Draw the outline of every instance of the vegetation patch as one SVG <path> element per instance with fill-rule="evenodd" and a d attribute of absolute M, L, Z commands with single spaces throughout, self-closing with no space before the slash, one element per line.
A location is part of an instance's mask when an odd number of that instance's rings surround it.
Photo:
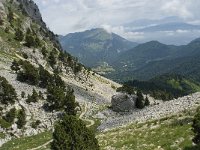
<path fill-rule="evenodd" d="M 104 133 L 100 133 L 97 137 L 101 148 L 106 150 L 111 149 L 119 149 L 149 150 L 156 149 L 173 150 L 182 149 L 186 150 L 195 149 L 195 147 L 192 147 L 192 140 L 191 140 L 194 135 L 191 129 L 192 129 L 192 116 L 178 117 L 180 116 L 174 116 L 170 118 L 166 118 L 159 120 L 157 120 L 140 124 L 133 124 L 126 127 L 124 127 L 112 130 Z"/>
<path fill-rule="evenodd" d="M 29 137 L 25 137 L 17 139 L 14 139 L 2 145 L 2 147 L 0 149 L 5 150 L 25 150 L 33 148 L 40 146 L 44 144 L 52 139 L 52 133 L 49 131 L 45 132 L 44 132 L 34 136 Z"/>

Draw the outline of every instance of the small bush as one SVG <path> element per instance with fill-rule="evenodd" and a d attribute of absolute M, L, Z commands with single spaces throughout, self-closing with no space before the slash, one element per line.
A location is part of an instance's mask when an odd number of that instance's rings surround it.
<path fill-rule="evenodd" d="M 39 74 L 38 69 L 33 66 L 30 62 L 26 61 L 21 61 L 19 62 L 18 62 L 20 66 L 21 70 L 17 72 L 17 80 L 22 81 L 20 82 L 25 82 L 32 85 L 38 85 L 39 81 Z"/>
<path fill-rule="evenodd" d="M 39 96 L 35 89 L 34 88 L 31 96 L 29 94 L 28 97 L 26 101 L 28 103 L 34 102 L 32 103 L 38 102 L 39 98 Z"/>
<path fill-rule="evenodd" d="M 32 122 L 31 127 L 35 129 L 41 124 L 41 121 L 39 120 L 34 121 L 36 122 Z"/>
<path fill-rule="evenodd" d="M 26 115 L 24 110 L 22 108 L 18 113 L 17 119 L 19 120 L 16 122 L 16 123 L 19 129 L 22 129 L 26 123 Z"/>
<path fill-rule="evenodd" d="M 13 123 L 16 116 L 16 110 L 17 109 L 13 108 L 3 117 L 4 120 L 10 123 Z"/>
<path fill-rule="evenodd" d="M 24 36 L 23 32 L 19 29 L 17 29 L 15 33 L 15 39 L 19 41 L 23 41 L 24 37 Z"/>
<path fill-rule="evenodd" d="M 21 97 L 24 98 L 25 98 L 25 92 L 23 90 L 21 93 Z"/>

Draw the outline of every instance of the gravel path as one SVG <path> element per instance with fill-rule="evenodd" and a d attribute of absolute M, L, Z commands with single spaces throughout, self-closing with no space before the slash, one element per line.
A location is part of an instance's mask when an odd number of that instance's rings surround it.
<path fill-rule="evenodd" d="M 85 120 L 86 122 L 90 122 L 90 124 L 86 125 L 86 127 L 90 127 L 94 125 L 95 124 L 94 120 L 89 119 L 85 118 L 84 117 L 88 110 L 88 106 L 86 102 L 84 104 L 84 110 L 79 117 L 81 120 Z"/>

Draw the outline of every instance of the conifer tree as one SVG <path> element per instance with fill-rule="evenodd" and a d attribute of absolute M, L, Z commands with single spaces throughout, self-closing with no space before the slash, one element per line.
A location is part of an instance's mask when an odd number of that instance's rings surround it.
<path fill-rule="evenodd" d="M 147 96 L 146 95 L 145 102 L 145 106 L 149 106 L 150 104 L 150 102 Z"/>
<path fill-rule="evenodd" d="M 51 144 L 51 149 L 54 150 L 99 150 L 98 142 L 93 132 L 86 127 L 85 123 L 79 119 L 78 120 L 75 116 L 69 115 L 71 116 L 65 115 L 62 119 L 55 124 L 55 130 L 53 134 L 53 141 Z"/>
<path fill-rule="evenodd" d="M 137 93 L 136 106 L 137 108 L 142 109 L 145 107 L 145 103 L 144 98 L 141 91 L 138 90 Z"/>

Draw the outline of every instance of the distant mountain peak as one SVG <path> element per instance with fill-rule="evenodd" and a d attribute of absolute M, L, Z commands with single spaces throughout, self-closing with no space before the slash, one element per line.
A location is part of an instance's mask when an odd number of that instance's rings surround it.
<path fill-rule="evenodd" d="M 111 33 L 106 30 L 102 28 L 94 28 L 96 29 L 87 30 L 83 32 L 71 33 L 63 37 L 60 37 L 60 41 L 64 49 L 73 55 L 79 58 L 82 63 L 89 67 L 96 66 L 101 62 L 106 62 L 108 63 L 113 59 L 120 53 L 128 50 L 138 45 L 138 44 L 127 40 L 120 36 L 114 33 Z"/>

